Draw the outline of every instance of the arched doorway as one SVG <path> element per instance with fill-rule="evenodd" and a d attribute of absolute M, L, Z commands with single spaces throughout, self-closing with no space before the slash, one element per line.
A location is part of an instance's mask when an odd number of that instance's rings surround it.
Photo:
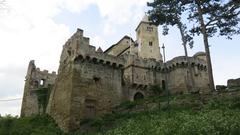
<path fill-rule="evenodd" d="M 144 98 L 144 95 L 142 93 L 138 92 L 134 95 L 134 101 L 139 100 Z"/>

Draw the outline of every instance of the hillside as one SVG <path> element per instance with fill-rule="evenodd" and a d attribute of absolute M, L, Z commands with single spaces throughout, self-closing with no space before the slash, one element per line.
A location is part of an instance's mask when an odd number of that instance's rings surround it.
<path fill-rule="evenodd" d="M 236 135 L 240 134 L 240 97 L 235 93 L 227 93 L 223 94 L 202 96 L 196 95 L 186 95 L 170 96 L 170 106 L 167 105 L 167 97 L 154 97 L 136 102 L 126 102 L 115 108 L 114 114 L 105 115 L 104 117 L 93 120 L 86 120 L 81 123 L 86 132 L 82 133 L 79 131 L 72 133 L 65 134 L 60 130 L 49 116 L 36 116 L 25 118 L 19 118 L 7 116 L 8 117 L 0 117 L 0 135 L 69 135 L 96 134 L 101 135 L 105 134 L 110 135 L 114 134 L 121 135 L 158 135 L 165 134 L 163 135 L 178 134 L 182 135 L 203 134 L 213 134 Z"/>

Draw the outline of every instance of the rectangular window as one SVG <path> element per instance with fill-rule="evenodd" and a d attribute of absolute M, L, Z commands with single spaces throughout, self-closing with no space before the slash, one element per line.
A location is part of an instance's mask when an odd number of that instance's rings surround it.
<path fill-rule="evenodd" d="M 95 117 L 96 113 L 95 107 L 93 106 L 86 106 L 86 111 L 85 115 L 86 113 L 86 118 L 91 119 Z"/>
<path fill-rule="evenodd" d="M 153 31 L 153 27 L 148 26 L 147 29 L 147 31 L 152 32 Z"/>
<path fill-rule="evenodd" d="M 151 40 L 149 43 L 149 46 L 152 46 L 153 44 L 153 42 Z"/>

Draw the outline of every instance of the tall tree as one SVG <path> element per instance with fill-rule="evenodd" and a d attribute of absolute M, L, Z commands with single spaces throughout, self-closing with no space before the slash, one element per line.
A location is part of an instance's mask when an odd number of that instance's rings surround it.
<path fill-rule="evenodd" d="M 152 2 L 146 4 L 151 8 L 148 12 L 150 20 L 156 25 L 163 25 L 163 35 L 167 35 L 168 33 L 168 27 L 169 25 L 174 26 L 176 25 L 179 30 L 181 36 L 182 44 L 184 48 L 185 56 L 187 60 L 188 64 L 188 68 L 187 77 L 188 91 L 193 91 L 194 87 L 194 83 L 193 74 L 191 68 L 190 60 L 189 59 L 187 50 L 187 46 L 188 42 L 189 44 L 192 48 L 193 42 L 192 37 L 187 33 L 187 29 L 186 24 L 185 25 L 182 21 L 182 14 L 186 9 L 181 1 L 177 0 L 170 0 L 172 1 L 166 0 L 155 0 Z"/>
<path fill-rule="evenodd" d="M 202 34 L 203 38 L 206 55 L 208 71 L 209 79 L 210 84 L 209 85 L 210 88 L 213 92 L 215 90 L 214 81 L 213 77 L 211 59 L 209 45 L 209 40 L 208 42 L 209 37 L 212 37 L 217 34 L 220 36 L 226 36 L 230 40 L 232 36 L 236 34 L 240 34 L 240 30 L 239 23 L 240 19 L 239 18 L 240 11 L 239 10 L 239 5 L 232 1 L 212 0 L 182 0 L 186 6 L 187 4 L 190 8 L 189 16 L 189 20 L 196 22 L 197 26 L 196 26 L 191 29 L 191 33 L 194 35 L 195 34 Z"/>
<path fill-rule="evenodd" d="M 240 5 L 238 0 L 181 0 L 175 1 L 177 11 L 179 11 L 179 16 L 181 11 L 181 13 L 187 11 L 188 15 L 189 15 L 188 19 L 193 22 L 194 22 L 195 25 L 190 31 L 194 37 L 195 33 L 196 35 L 203 34 L 203 38 L 206 55 L 208 72 L 209 78 L 209 86 L 212 91 L 215 90 L 212 68 L 210 52 L 209 47 L 209 43 L 208 41 L 209 37 L 213 37 L 214 35 L 218 34 L 218 36 L 226 36 L 230 40 L 232 36 L 240 33 L 239 20 L 240 22 L 239 16 L 240 12 L 239 7 Z M 161 19 L 165 19 L 164 18 L 163 14 L 167 17 L 169 13 L 165 12 L 162 12 L 165 6 L 161 7 L 158 2 L 163 2 L 168 4 L 172 2 L 173 1 L 161 0 L 154 0 L 155 7 L 154 5 L 152 12 L 156 19 L 155 22 L 161 24 Z M 176 24 L 169 21 L 166 21 L 171 25 Z M 181 8 L 179 8 L 179 5 L 181 5 Z M 161 13 L 160 15 L 157 13 Z M 168 10 L 171 11 L 171 9 Z"/>

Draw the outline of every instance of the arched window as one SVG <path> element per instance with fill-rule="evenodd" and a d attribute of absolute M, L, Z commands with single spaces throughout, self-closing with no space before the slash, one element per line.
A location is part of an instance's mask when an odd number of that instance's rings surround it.
<path fill-rule="evenodd" d="M 138 92 L 134 95 L 134 101 L 139 100 L 144 98 L 144 95 L 142 93 Z"/>

